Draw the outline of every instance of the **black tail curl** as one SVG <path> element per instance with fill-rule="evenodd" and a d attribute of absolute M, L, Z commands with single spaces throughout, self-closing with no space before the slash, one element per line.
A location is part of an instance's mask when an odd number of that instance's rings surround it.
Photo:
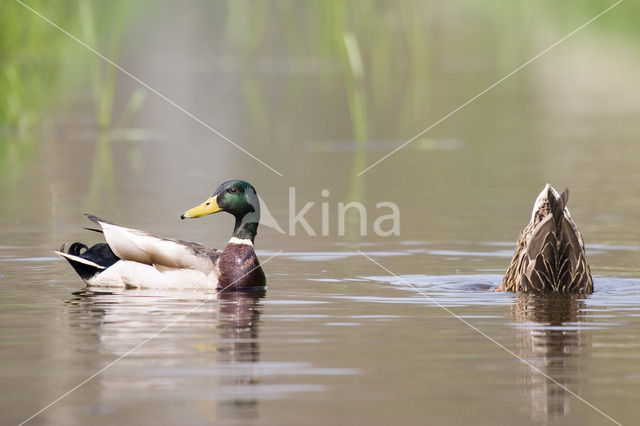
<path fill-rule="evenodd" d="M 78 242 L 73 242 L 75 243 L 72 243 L 68 250 L 68 253 L 73 255 L 82 257 L 81 255 L 83 249 L 85 253 L 88 249 L 89 250 L 88 246 L 82 243 Z M 64 251 L 64 245 L 62 249 L 61 251 Z"/>
<path fill-rule="evenodd" d="M 86 244 L 75 242 L 69 246 L 67 253 L 76 256 L 94 263 L 105 269 L 99 268 L 67 258 L 67 259 L 76 272 L 84 279 L 89 279 L 120 260 L 106 243 L 98 243 L 89 248 Z M 59 251 L 64 252 L 64 244 Z"/>

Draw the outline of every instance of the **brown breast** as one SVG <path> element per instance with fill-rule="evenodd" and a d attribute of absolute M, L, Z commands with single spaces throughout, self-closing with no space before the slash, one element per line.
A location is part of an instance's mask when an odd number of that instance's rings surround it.
<path fill-rule="evenodd" d="M 252 245 L 240 244 L 228 244 L 220 256 L 218 262 L 218 266 L 220 274 L 218 285 L 218 290 L 227 289 L 226 291 L 231 290 L 246 289 L 252 287 L 264 287 L 266 284 L 266 279 Z"/>

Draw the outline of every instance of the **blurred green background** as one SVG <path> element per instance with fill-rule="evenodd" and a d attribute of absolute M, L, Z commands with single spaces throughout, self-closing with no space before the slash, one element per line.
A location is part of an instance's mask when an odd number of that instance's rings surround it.
<path fill-rule="evenodd" d="M 525 221 L 532 201 L 545 182 L 572 188 L 572 205 L 586 220 L 579 221 L 599 243 L 639 237 L 628 222 L 638 206 L 637 115 L 640 111 L 637 42 L 640 5 L 626 1 L 358 179 L 354 175 L 614 3 L 605 1 L 372 1 L 187 1 L 178 6 L 172 2 L 29 1 L 29 5 L 285 175 L 281 178 L 121 72 L 14 0 L 0 3 L 0 170 L 2 203 L 0 213 L 5 223 L 47 220 L 58 239 L 57 225 L 77 222 L 80 210 L 98 211 L 107 216 L 140 217 L 141 226 L 152 219 L 138 213 L 149 208 L 173 214 L 203 197 L 222 180 L 236 176 L 255 182 L 277 218 L 287 224 L 289 185 L 298 188 L 298 200 L 321 202 L 320 189 L 331 189 L 330 202 L 360 200 L 375 211 L 375 203 L 387 199 L 402 206 L 404 238 L 443 240 L 510 240 Z M 307 215 L 318 229 L 321 215 L 318 207 Z"/>

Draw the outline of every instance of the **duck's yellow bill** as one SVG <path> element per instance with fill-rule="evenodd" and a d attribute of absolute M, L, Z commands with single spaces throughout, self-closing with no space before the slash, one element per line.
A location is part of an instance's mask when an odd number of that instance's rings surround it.
<path fill-rule="evenodd" d="M 217 196 L 212 196 L 203 203 L 202 204 L 187 211 L 181 215 L 181 219 L 190 218 L 197 218 L 206 215 L 218 212 L 222 210 L 217 203 Z"/>

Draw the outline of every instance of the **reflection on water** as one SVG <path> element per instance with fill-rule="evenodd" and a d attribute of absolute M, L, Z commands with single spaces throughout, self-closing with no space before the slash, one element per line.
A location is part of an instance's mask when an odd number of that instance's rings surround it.
<path fill-rule="evenodd" d="M 41 421 L 56 424 L 147 424 L 151 421 L 172 424 L 200 424 L 212 421 L 294 423 L 319 407 L 326 407 L 316 423 L 362 423 L 363 417 L 371 423 L 391 423 L 400 416 L 413 424 L 432 418 L 438 423 L 474 422 L 482 412 L 485 425 L 536 422 L 584 424 L 600 418 L 596 411 L 521 363 L 393 276 L 360 276 L 371 270 L 353 257 L 327 257 L 328 248 L 315 259 L 312 252 L 296 252 L 270 265 L 270 287 L 266 296 L 231 292 L 214 297 L 197 292 L 135 290 L 77 293 L 67 304 L 70 273 L 66 264 L 54 258 L 39 256 L 23 257 L 15 247 L 2 246 L 0 260 L 0 305 L 0 375 L 8 392 L 6 400 L 0 401 L 9 423 L 17 423 L 163 329 L 167 328 L 42 414 Z M 633 332 L 640 318 L 638 280 L 595 276 L 596 292 L 588 298 L 512 295 L 493 292 L 501 278 L 500 274 L 471 273 L 450 275 L 404 274 L 402 278 L 585 399 L 623 419 L 634 417 L 631 401 L 637 398 L 637 365 L 619 360 L 637 358 L 637 345 Z M 394 254 L 394 247 L 369 247 L 390 270 L 435 269 L 435 265 L 447 265 L 448 254 L 424 251 Z M 486 270 L 505 259 L 488 254 L 481 257 L 479 247 L 463 248 L 452 243 L 439 248 L 458 251 L 464 260 L 478 256 L 476 270 Z M 462 400 L 469 410 L 459 410 Z"/>
<path fill-rule="evenodd" d="M 260 313 L 258 301 L 264 296 L 266 292 L 224 292 L 219 295 L 219 321 L 218 328 L 221 341 L 216 350 L 218 364 L 235 364 L 242 363 L 244 368 L 238 370 L 234 376 L 225 378 L 223 386 L 235 385 L 241 387 L 254 385 L 259 383 L 259 377 L 254 369 L 250 368 L 250 363 L 256 363 L 260 361 L 259 329 Z M 239 391 L 231 400 L 222 400 L 220 410 L 221 418 L 256 418 L 258 414 L 257 407 L 258 401 L 251 392 L 247 393 L 248 397 L 243 397 Z"/>
<path fill-rule="evenodd" d="M 135 393 L 159 388 L 170 393 L 184 388 L 185 378 L 191 383 L 191 392 L 197 391 L 196 403 L 198 416 L 209 421 L 218 418 L 250 419 L 257 417 L 258 397 L 249 389 L 260 383 L 260 345 L 259 341 L 260 301 L 265 295 L 265 291 L 238 292 L 224 292 L 208 299 L 200 293 L 178 293 L 178 299 L 175 292 L 132 292 L 116 293 L 92 290 L 74 293 L 74 298 L 69 301 L 68 322 L 71 327 L 90 327 L 98 351 L 101 355 L 122 356 L 130 349 L 150 337 L 155 336 L 97 378 L 102 389 L 100 400 L 92 403 L 89 410 L 96 413 L 111 412 L 111 402 L 124 396 L 135 397 Z M 141 364 L 133 370 L 130 364 L 140 355 L 155 357 L 159 354 L 154 348 L 156 340 L 162 340 L 161 350 L 168 359 L 162 363 L 154 362 Z M 193 326 L 204 326 L 205 334 L 188 331 Z M 180 308 L 183 304 L 193 305 L 196 309 Z M 117 371 L 127 370 L 126 377 Z M 156 337 L 154 332 L 164 331 Z M 181 366 L 184 361 L 189 361 L 188 365 Z M 154 321 L 155 316 L 165 317 Z"/>
<path fill-rule="evenodd" d="M 528 366 L 523 366 L 523 374 L 518 382 L 526 393 L 530 404 L 531 419 L 535 421 L 544 421 L 554 418 L 568 415 L 570 404 L 574 398 L 563 386 L 580 395 L 578 378 L 584 374 L 585 363 L 589 356 L 590 341 L 580 324 L 583 319 L 583 311 L 586 303 L 575 295 L 517 295 L 515 303 L 508 307 L 508 317 L 516 322 L 516 329 L 514 351 L 518 356 L 529 362 L 541 371 L 558 382 L 553 382 Z"/>

